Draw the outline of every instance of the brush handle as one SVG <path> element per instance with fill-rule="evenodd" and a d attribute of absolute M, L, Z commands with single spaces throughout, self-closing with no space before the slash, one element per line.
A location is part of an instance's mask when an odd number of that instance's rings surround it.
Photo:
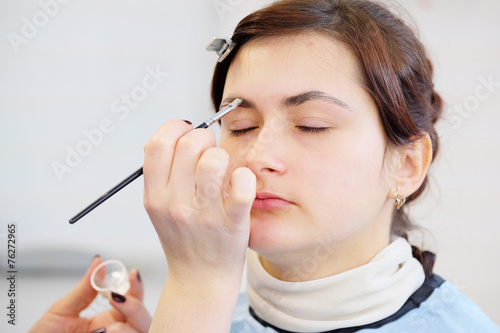
<path fill-rule="evenodd" d="M 107 192 L 100 197 L 92 203 L 79 213 L 69 220 L 69 224 L 73 224 L 101 204 L 123 188 L 139 177 L 143 174 L 143 167 L 140 168 Z"/>

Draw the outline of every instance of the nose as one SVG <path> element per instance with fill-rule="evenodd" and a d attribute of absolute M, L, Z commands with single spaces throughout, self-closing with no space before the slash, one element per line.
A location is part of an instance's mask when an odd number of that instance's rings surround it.
<path fill-rule="evenodd" d="M 286 173 L 287 169 L 286 162 L 286 139 L 282 131 L 278 128 L 274 128 L 271 126 L 263 127 L 259 134 L 249 149 L 246 155 L 246 166 L 256 175 L 280 175 Z"/>

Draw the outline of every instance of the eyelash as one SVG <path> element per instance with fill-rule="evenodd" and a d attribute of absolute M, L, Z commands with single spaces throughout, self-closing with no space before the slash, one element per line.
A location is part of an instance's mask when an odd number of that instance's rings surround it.
<path fill-rule="evenodd" d="M 309 133 L 318 133 L 325 132 L 330 129 L 327 127 L 313 127 L 301 126 L 297 126 L 302 132 Z"/>
<path fill-rule="evenodd" d="M 247 128 L 239 130 L 230 130 L 231 135 L 235 137 L 241 136 L 257 128 L 258 127 L 250 127 L 248 128 Z"/>
<path fill-rule="evenodd" d="M 297 128 L 301 131 L 305 133 L 320 133 L 328 131 L 330 129 L 327 127 L 313 127 L 301 126 L 297 126 Z M 237 130 L 232 130 L 230 131 L 232 136 L 236 137 L 241 136 L 252 131 L 258 127 L 250 127 L 245 129 Z"/>

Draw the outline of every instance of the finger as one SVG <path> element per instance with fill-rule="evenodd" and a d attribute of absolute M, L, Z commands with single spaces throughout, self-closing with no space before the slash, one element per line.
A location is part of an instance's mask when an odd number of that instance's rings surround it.
<path fill-rule="evenodd" d="M 192 129 L 192 126 L 181 120 L 171 120 L 160 127 L 146 144 L 144 148 L 145 157 L 143 166 L 145 194 L 149 193 L 154 194 L 163 189 L 167 185 L 169 177 L 176 144 L 180 137 Z"/>
<path fill-rule="evenodd" d="M 182 202 L 191 204 L 195 192 L 196 184 L 195 174 L 197 165 L 202 154 L 208 149 L 216 146 L 216 142 L 215 135 L 209 130 L 199 129 L 188 133 L 178 140 L 173 160 L 171 173 L 175 176 L 170 179 L 169 186 L 170 193 L 175 194 L 175 198 L 178 202 Z"/>
<path fill-rule="evenodd" d="M 203 210 L 208 207 L 223 207 L 222 190 L 224 180 L 229 160 L 229 156 L 227 152 L 219 148 L 210 148 L 204 152 L 200 159 L 196 169 L 196 195 L 198 203 L 203 206 L 199 208 Z"/>
<path fill-rule="evenodd" d="M 107 325 L 104 329 L 104 330 L 97 331 L 96 333 L 139 333 L 148 332 L 146 331 L 139 331 L 132 327 L 124 323 L 120 322 L 114 322 L 114 323 Z"/>
<path fill-rule="evenodd" d="M 89 305 L 90 305 L 97 295 L 97 291 L 91 286 L 90 277 L 96 266 L 103 262 L 103 259 L 96 255 L 92 261 L 90 266 L 83 277 L 72 291 L 71 291 L 52 306 L 49 311 L 55 312 L 66 315 L 77 315 Z"/>
<path fill-rule="evenodd" d="M 143 302 L 136 298 L 129 295 L 125 296 L 112 293 L 109 298 L 109 301 L 113 308 L 120 312 L 124 316 L 127 323 L 137 330 L 141 332 L 147 332 L 150 326 L 152 319 Z"/>
<path fill-rule="evenodd" d="M 226 213 L 231 220 L 237 223 L 242 222 L 246 219 L 249 219 L 252 205 L 256 195 L 256 176 L 247 168 L 241 167 L 234 170 L 231 176 L 231 181 L 230 193 L 226 200 Z"/>
<path fill-rule="evenodd" d="M 144 286 L 140 275 L 138 270 L 136 269 L 132 269 L 129 274 L 130 288 L 127 294 L 138 299 L 142 301 L 144 296 Z"/>

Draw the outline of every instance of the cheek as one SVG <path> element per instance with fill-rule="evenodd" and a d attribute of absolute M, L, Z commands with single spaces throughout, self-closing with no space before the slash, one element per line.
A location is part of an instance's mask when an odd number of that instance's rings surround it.
<path fill-rule="evenodd" d="M 384 180 L 384 139 L 378 136 L 372 137 L 368 135 L 361 138 L 353 144 L 349 150 L 342 158 L 343 165 L 339 167 L 342 173 L 339 177 L 342 178 L 340 186 L 342 192 L 340 200 L 345 208 L 344 213 L 348 216 L 352 217 L 352 221 L 357 221 L 357 225 L 363 225 L 377 216 L 382 208 L 386 199 L 388 189 Z"/>
<path fill-rule="evenodd" d="M 381 189 L 383 173 L 384 149 L 385 149 L 383 136 L 378 130 L 372 131 L 355 132 L 340 136 L 316 150 L 316 155 L 311 151 L 303 153 L 309 158 L 303 160 L 301 170 L 311 176 L 310 181 L 320 188 L 326 193 L 330 193 L 343 202 L 351 202 L 358 197 L 363 197 L 369 192 L 376 189 Z"/>
<path fill-rule="evenodd" d="M 310 160 L 302 163 L 300 170 L 303 180 L 301 188 L 295 188 L 296 192 L 307 198 L 307 204 L 303 207 L 316 223 L 320 224 L 319 234 L 327 234 L 334 235 L 340 239 L 347 237 L 355 230 L 361 229 L 375 219 L 386 199 L 386 190 L 382 180 L 383 166 L 383 144 L 374 144 L 373 140 L 366 140 L 358 137 L 357 141 L 340 146 L 330 147 L 330 154 L 319 154 L 313 155 L 309 152 Z M 298 173 L 297 178 L 302 177 Z"/>

